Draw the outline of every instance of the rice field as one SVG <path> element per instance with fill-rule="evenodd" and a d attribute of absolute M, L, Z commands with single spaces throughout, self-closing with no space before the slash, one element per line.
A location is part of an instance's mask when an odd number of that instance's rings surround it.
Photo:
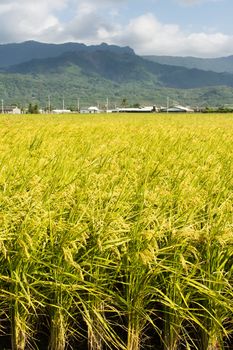
<path fill-rule="evenodd" d="M 0 316 L 0 350 L 48 349 L 53 350 L 73 349 L 82 350 L 224 350 L 233 348 L 233 146 L 233 115 L 168 115 L 120 115 L 0 116 Z"/>

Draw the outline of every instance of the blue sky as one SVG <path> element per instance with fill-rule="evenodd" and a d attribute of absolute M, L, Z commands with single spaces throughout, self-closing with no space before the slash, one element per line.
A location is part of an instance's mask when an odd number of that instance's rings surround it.
<path fill-rule="evenodd" d="M 215 57 L 233 54 L 233 27 L 232 22 L 233 0 L 48 0 L 0 0 L 0 21 L 1 25 L 0 38 L 0 43 L 19 42 L 30 40 L 59 43 L 68 41 L 81 42 L 88 44 L 97 44 L 103 42 L 120 45 L 129 45 L 139 54 L 195 56 L 200 57 Z"/>

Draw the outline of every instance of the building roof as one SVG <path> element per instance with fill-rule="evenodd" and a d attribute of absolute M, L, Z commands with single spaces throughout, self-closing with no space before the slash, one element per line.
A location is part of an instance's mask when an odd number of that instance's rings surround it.
<path fill-rule="evenodd" d="M 117 108 L 114 110 L 111 111 L 113 112 L 130 112 L 134 113 L 153 112 L 155 110 L 155 106 L 147 106 L 145 107 L 127 107 Z"/>
<path fill-rule="evenodd" d="M 4 111 L 12 111 L 16 109 L 20 110 L 19 109 L 17 106 L 4 106 L 3 110 L 4 108 Z"/>
<path fill-rule="evenodd" d="M 166 110 L 169 112 L 180 112 L 178 111 L 183 112 L 194 112 L 194 110 L 189 107 L 185 107 L 180 105 L 178 105 L 170 107 Z"/>
<path fill-rule="evenodd" d="M 99 108 L 95 106 L 91 106 L 87 109 L 90 111 L 99 111 Z"/>
<path fill-rule="evenodd" d="M 52 110 L 52 113 L 62 114 L 63 113 L 71 113 L 71 110 L 65 109 L 56 109 Z"/>

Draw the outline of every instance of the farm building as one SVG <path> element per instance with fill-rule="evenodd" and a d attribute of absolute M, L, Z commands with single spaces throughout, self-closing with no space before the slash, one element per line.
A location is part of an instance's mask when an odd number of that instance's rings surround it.
<path fill-rule="evenodd" d="M 8 114 L 21 114 L 21 109 L 15 106 L 7 106 L 2 109 L 4 110 L 1 110 L 1 113 Z"/>
<path fill-rule="evenodd" d="M 168 107 L 170 108 L 161 109 L 161 111 L 172 113 L 174 112 L 181 113 L 190 113 L 195 111 L 189 107 L 185 107 L 180 105 L 175 105 L 177 106 Z"/>
<path fill-rule="evenodd" d="M 71 110 L 65 109 L 56 109 L 52 110 L 52 113 L 57 114 L 65 114 L 72 113 Z"/>
<path fill-rule="evenodd" d="M 90 114 L 90 113 L 92 114 L 101 113 L 101 111 L 98 107 L 94 106 L 90 106 L 92 107 L 81 109 L 80 112 L 82 114 Z"/>
<path fill-rule="evenodd" d="M 139 108 L 131 107 L 131 108 L 129 107 L 117 108 L 113 110 L 109 110 L 106 112 L 111 113 L 144 113 L 149 113 L 156 112 L 158 111 L 156 106 L 148 106 L 144 107 L 137 107 Z"/>
<path fill-rule="evenodd" d="M 100 113 L 100 112 L 99 108 L 95 106 L 92 106 L 88 108 L 88 112 L 91 113 Z"/>

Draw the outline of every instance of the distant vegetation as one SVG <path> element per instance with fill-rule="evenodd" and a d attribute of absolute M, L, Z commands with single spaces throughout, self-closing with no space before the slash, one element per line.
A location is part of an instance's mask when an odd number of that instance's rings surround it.
<path fill-rule="evenodd" d="M 62 45 L 46 44 L 31 42 L 19 44 L 0 45 L 0 98 L 4 100 L 5 104 L 14 104 L 25 107 L 30 103 L 38 104 L 40 108 L 48 108 L 48 96 L 52 97 L 51 102 L 54 108 L 61 108 L 63 97 L 67 108 L 75 109 L 78 97 L 82 106 L 95 105 L 105 106 L 107 97 L 112 107 L 119 104 L 123 98 L 127 99 L 130 105 L 138 104 L 145 105 L 166 105 L 167 95 L 171 101 L 176 101 L 180 104 L 195 106 L 219 106 L 232 103 L 233 89 L 233 74 L 201 70 L 201 64 L 192 69 L 180 65 L 178 61 L 172 60 L 173 65 L 166 64 L 167 60 L 162 59 L 160 63 L 150 61 L 137 55 L 128 47 L 123 48 L 112 45 L 103 44 L 98 46 L 86 46 L 82 44 L 68 43 Z M 231 57 L 225 59 L 230 65 Z M 209 69 L 214 65 L 208 65 Z"/>
<path fill-rule="evenodd" d="M 2 161 L 0 168 L 1 223 L 0 242 L 0 348 L 19 350 L 33 349 L 130 350 L 148 349 L 165 350 L 223 350 L 232 349 L 233 313 L 233 243 L 232 226 L 233 176 L 233 115 L 121 115 L 69 116 L 0 116 L 0 153 Z"/>
<path fill-rule="evenodd" d="M 29 104 L 27 111 L 28 114 L 37 114 L 39 113 L 39 109 L 37 104 L 33 105 L 30 103 Z"/>

